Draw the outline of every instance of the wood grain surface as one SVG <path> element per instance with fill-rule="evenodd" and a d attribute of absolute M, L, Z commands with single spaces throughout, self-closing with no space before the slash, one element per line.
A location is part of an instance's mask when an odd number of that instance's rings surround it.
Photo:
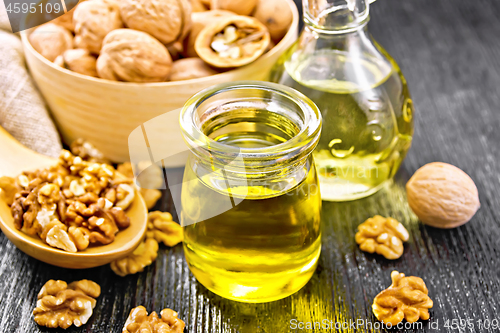
<path fill-rule="evenodd" d="M 31 314 L 36 302 L 36 295 L 43 284 L 50 279 L 76 280 L 86 278 L 98 282 L 103 290 L 92 317 L 82 328 L 70 328 L 66 332 L 92 332 L 97 333 L 120 332 L 130 309 L 138 304 L 156 312 L 166 307 L 175 309 L 186 323 L 186 332 L 239 332 L 243 333 L 328 332 L 332 330 L 290 330 L 290 321 L 295 319 L 299 322 L 333 320 L 341 324 L 362 319 L 364 325 L 337 330 L 344 332 L 381 332 L 365 327 L 376 322 L 370 308 L 375 295 L 390 284 L 390 273 L 393 269 L 424 278 L 434 303 L 430 320 L 423 323 L 421 328 L 394 330 L 390 332 L 499 332 L 491 326 L 500 321 L 500 131 L 500 21 L 500 2 L 495 0 L 379 0 L 371 6 L 372 17 L 370 28 L 374 36 L 398 61 L 408 80 L 416 108 L 415 119 L 416 131 L 412 148 L 393 185 L 368 198 L 348 203 L 325 203 L 323 212 L 324 232 L 323 247 L 317 271 L 310 282 L 298 293 L 280 301 L 258 305 L 244 304 L 225 300 L 211 293 L 198 283 L 190 273 L 183 256 L 182 246 L 168 248 L 161 246 L 157 262 L 142 273 L 122 278 L 115 275 L 108 266 L 87 270 L 71 270 L 53 267 L 26 256 L 14 247 L 4 236 L 0 234 L 0 332 L 60 332 L 35 325 Z M 440 230 L 422 225 L 407 205 L 404 184 L 418 167 L 433 161 L 448 162 L 466 171 L 476 183 L 480 194 L 481 208 L 470 223 L 453 230 Z M 402 259 L 391 261 L 359 251 L 354 240 L 356 226 L 374 214 L 389 215 L 401 221 L 411 232 Z M 173 211 L 172 201 L 167 190 L 156 208 Z"/>

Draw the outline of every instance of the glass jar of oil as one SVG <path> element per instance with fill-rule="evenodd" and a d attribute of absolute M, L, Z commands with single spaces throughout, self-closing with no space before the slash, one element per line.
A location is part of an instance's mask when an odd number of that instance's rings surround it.
<path fill-rule="evenodd" d="M 181 112 L 180 121 L 183 136 L 191 152 L 185 169 L 181 197 L 181 223 L 184 228 L 184 251 L 190 270 L 200 283 L 213 292 L 228 299 L 245 302 L 266 302 L 283 298 L 297 291 L 308 282 L 315 270 L 321 247 L 320 215 L 321 203 L 317 177 L 311 153 L 318 143 L 321 129 L 321 116 L 316 106 L 305 96 L 290 88 L 270 83 L 249 81 L 222 85 L 200 92 L 188 101 Z"/>
<path fill-rule="evenodd" d="M 319 108 L 323 117 L 322 136 L 314 154 L 323 200 L 340 201 L 362 198 L 377 191 L 397 172 L 410 146 L 413 133 L 413 105 L 405 79 L 393 58 L 372 39 L 367 29 L 369 6 L 366 0 L 303 0 L 305 27 L 297 42 L 279 59 L 271 75 L 271 80 L 297 89 L 313 100 Z"/>

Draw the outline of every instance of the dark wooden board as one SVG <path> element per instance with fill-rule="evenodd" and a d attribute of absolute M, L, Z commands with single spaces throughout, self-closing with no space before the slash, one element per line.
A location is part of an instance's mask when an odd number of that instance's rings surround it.
<path fill-rule="evenodd" d="M 18 250 L 1 234 L 0 239 L 0 332 L 59 332 L 36 326 L 31 315 L 39 289 L 48 279 L 78 280 L 86 277 L 99 283 L 103 290 L 89 323 L 80 328 L 71 328 L 66 332 L 120 332 L 130 309 L 138 304 L 157 311 L 167 307 L 175 309 L 187 324 L 186 332 L 264 332 L 273 333 L 290 332 L 290 321 L 294 319 L 300 322 L 334 320 L 343 323 L 360 319 L 373 325 L 376 321 L 371 311 L 371 303 L 376 294 L 390 284 L 390 272 L 395 269 L 410 275 L 417 275 L 425 280 L 434 303 L 430 319 L 421 329 L 391 330 L 395 332 L 499 332 L 483 323 L 500 320 L 500 109 L 500 2 L 495 0 L 380 0 L 371 6 L 372 17 L 370 29 L 374 36 L 397 60 L 406 76 L 416 105 L 415 120 L 416 131 L 412 148 L 393 185 L 368 198 L 350 203 L 324 203 L 323 215 L 324 229 L 323 247 L 318 269 L 311 281 L 299 293 L 280 301 L 257 305 L 237 303 L 225 300 L 209 292 L 194 279 L 185 262 L 181 245 L 171 249 L 161 246 L 157 262 L 142 273 L 124 278 L 117 277 L 108 266 L 86 270 L 69 270 L 50 266 L 29 257 Z M 481 208 L 469 224 L 453 230 L 439 230 L 422 225 L 407 206 L 404 185 L 414 171 L 424 164 L 433 161 L 448 162 L 461 168 L 473 178 L 479 188 Z M 401 260 L 391 261 L 361 252 L 353 241 L 357 225 L 374 214 L 390 215 L 405 223 L 411 236 Z M 445 320 L 473 320 L 470 328 L 445 328 Z M 172 211 L 173 205 L 167 190 L 157 208 Z M 377 332 L 381 330 L 350 327 L 340 331 L 349 332 Z M 314 332 L 309 329 L 296 332 Z"/>

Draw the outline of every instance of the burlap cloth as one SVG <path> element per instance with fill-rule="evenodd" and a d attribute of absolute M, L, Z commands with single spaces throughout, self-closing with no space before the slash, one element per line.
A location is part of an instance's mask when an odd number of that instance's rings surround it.
<path fill-rule="evenodd" d="M 3 0 L 0 0 L 0 125 L 24 145 L 40 153 L 54 157 L 58 156 L 62 148 L 58 133 L 49 115 L 44 101 L 36 87 L 26 67 L 22 45 L 18 36 L 11 33 L 4 6 Z"/>

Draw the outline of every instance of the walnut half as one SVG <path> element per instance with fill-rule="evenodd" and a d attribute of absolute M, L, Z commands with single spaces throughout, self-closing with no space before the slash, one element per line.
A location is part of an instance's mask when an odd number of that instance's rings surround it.
<path fill-rule="evenodd" d="M 418 321 L 419 319 L 428 320 L 430 316 L 428 310 L 433 307 L 433 302 L 428 295 L 428 290 L 422 278 L 411 276 L 405 278 L 405 274 L 394 271 L 391 274 L 392 283 L 389 288 L 383 291 L 376 296 L 373 302 L 372 308 L 373 312 L 377 319 L 385 323 L 391 323 L 393 326 L 396 325 L 404 319 L 410 323 Z"/>
<path fill-rule="evenodd" d="M 134 274 L 143 271 L 145 267 L 151 265 L 156 258 L 159 248 L 158 243 L 155 239 L 147 238 L 136 248 L 132 254 L 124 258 L 119 259 L 115 261 L 110 264 L 111 269 L 118 275 L 123 276 L 130 274 Z"/>
<path fill-rule="evenodd" d="M 160 312 L 161 318 L 154 311 L 148 316 L 147 310 L 142 305 L 132 309 L 123 328 L 122 333 L 183 333 L 185 325 L 185 322 L 178 318 L 178 313 L 170 309 L 164 309 Z"/>
<path fill-rule="evenodd" d="M 366 252 L 375 253 L 382 255 L 386 258 L 392 260 L 400 258 L 404 251 L 403 242 L 408 240 L 409 236 L 408 232 L 404 226 L 396 220 L 390 217 L 386 218 L 376 215 L 358 226 L 358 231 L 355 236 L 356 243 L 360 245 L 360 249 Z"/>
<path fill-rule="evenodd" d="M 92 311 L 96 304 L 96 299 L 100 294 L 101 290 L 99 285 L 93 281 L 87 280 L 76 281 L 69 284 L 60 280 L 48 280 L 39 292 L 38 297 L 37 305 L 33 312 L 35 322 L 39 325 L 54 328 L 60 327 L 65 329 L 73 324 L 78 327 L 86 323 L 92 314 Z"/>
<path fill-rule="evenodd" d="M 148 213 L 148 229 L 146 235 L 147 238 L 153 238 L 160 243 L 163 242 L 167 246 L 172 247 L 183 241 L 183 230 L 181 226 L 177 223 L 173 221 L 171 214 L 167 212 L 156 211 Z"/>

